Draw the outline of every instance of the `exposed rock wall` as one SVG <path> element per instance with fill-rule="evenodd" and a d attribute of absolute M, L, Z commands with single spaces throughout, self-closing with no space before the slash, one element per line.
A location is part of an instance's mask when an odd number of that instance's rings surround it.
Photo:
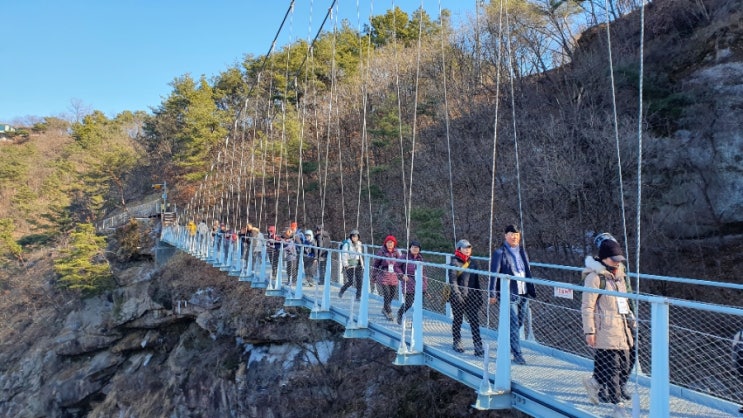
<path fill-rule="evenodd" d="M 394 352 L 367 340 L 343 340 L 341 327 L 331 321 L 310 321 L 306 309 L 283 308 L 283 298 L 273 298 L 189 256 L 179 254 L 160 271 L 153 262 L 132 267 L 117 274 L 121 287 L 111 292 L 59 310 L 50 309 L 46 322 L 33 324 L 24 330 L 21 341 L 5 342 L 0 351 L 0 416 L 29 417 L 190 417 L 214 417 L 443 416 L 471 416 L 474 391 L 423 367 L 393 367 Z M 478 416 L 512 416 L 502 412 L 477 412 Z"/>

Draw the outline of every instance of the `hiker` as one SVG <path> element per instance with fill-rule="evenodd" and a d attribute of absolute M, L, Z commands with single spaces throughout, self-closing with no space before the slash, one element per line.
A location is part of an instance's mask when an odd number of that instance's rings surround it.
<path fill-rule="evenodd" d="M 267 250 L 272 270 L 271 278 L 276 277 L 278 269 L 281 267 L 278 265 L 279 255 L 282 247 L 281 238 L 276 232 L 276 226 L 272 225 L 268 227 L 267 246 Z"/>
<path fill-rule="evenodd" d="M 401 254 L 397 247 L 397 240 L 393 235 L 389 235 L 384 239 L 383 246 L 377 251 L 376 255 L 384 258 L 375 258 L 373 264 L 371 271 L 373 275 L 372 282 L 377 284 L 381 287 L 383 298 L 383 304 L 382 313 L 388 320 L 393 321 L 391 305 L 392 299 L 397 295 L 398 283 L 403 273 L 402 266 L 398 259 L 401 258 Z"/>
<path fill-rule="evenodd" d="M 262 258 L 261 254 L 263 249 L 266 244 L 264 235 L 261 233 L 259 228 L 254 226 L 250 231 L 250 237 L 251 241 L 250 250 L 252 254 L 253 258 L 252 262 L 253 264 L 254 271 L 261 262 L 262 262 Z"/>
<path fill-rule="evenodd" d="M 188 235 L 187 242 L 190 254 L 194 252 L 196 240 L 197 226 L 193 219 L 190 219 L 186 226 L 187 233 Z"/>
<path fill-rule="evenodd" d="M 416 262 L 422 262 L 423 258 L 420 252 L 421 248 L 420 242 L 416 240 L 411 240 L 408 251 L 404 258 L 405 261 L 404 272 L 401 279 L 401 285 L 403 289 L 403 294 L 405 299 L 403 305 L 401 305 L 397 313 L 397 323 L 401 325 L 403 316 L 412 306 L 414 302 L 416 282 L 415 280 Z M 426 294 L 428 282 L 423 270 L 422 273 L 422 294 Z M 422 264 L 420 269 L 423 269 Z"/>
<path fill-rule="evenodd" d="M 582 380 L 590 402 L 596 404 L 603 402 L 614 404 L 613 417 L 628 417 L 624 401 L 630 397 L 623 389 L 628 380 L 631 368 L 630 350 L 634 343 L 633 330 L 636 323 L 627 298 L 584 291 L 582 295 L 582 303 L 581 307 L 583 328 L 587 345 L 594 349 L 594 372 L 592 376 L 587 376 Z M 585 287 L 590 288 L 611 290 L 617 292 L 626 292 L 625 269 L 622 263 L 625 259 L 620 246 L 615 240 L 607 239 L 601 243 L 597 257 L 586 256 L 583 274 Z"/>
<path fill-rule="evenodd" d="M 363 247 L 360 239 L 360 235 L 358 229 L 352 229 L 348 236 L 348 240 L 343 245 L 341 256 L 341 263 L 345 277 L 345 282 L 339 292 L 339 298 L 342 298 L 345 291 L 354 284 L 356 291 L 355 300 L 360 301 L 363 276 Z"/>
<path fill-rule="evenodd" d="M 284 231 L 282 242 L 284 253 L 284 258 L 288 284 L 292 285 L 296 283 L 298 269 L 298 255 L 294 232 L 291 227 Z"/>
<path fill-rule="evenodd" d="M 208 255 L 209 235 L 209 228 L 205 220 L 202 219 L 199 223 L 197 227 L 198 251 L 198 255 L 203 256 Z"/>
<path fill-rule="evenodd" d="M 519 277 L 532 277 L 528 257 L 524 247 L 520 245 L 521 232 L 515 224 L 506 225 L 504 232 L 504 241 L 502 246 L 494 251 L 491 260 L 490 272 Z M 529 299 L 537 297 L 534 283 L 511 279 L 510 284 L 510 346 L 514 364 L 526 365 L 520 345 L 520 330 L 524 324 L 524 318 L 528 315 L 529 307 Z M 498 301 L 500 290 L 500 278 L 490 281 L 490 305 Z"/>
<path fill-rule="evenodd" d="M 453 315 L 452 324 L 453 350 L 459 353 L 465 352 L 461 340 L 461 326 L 465 315 L 470 326 L 474 348 L 474 353 L 477 357 L 484 355 L 479 326 L 479 313 L 482 303 L 483 296 L 481 290 L 478 274 L 472 272 L 450 269 L 449 274 L 449 285 L 451 289 L 449 298 Z M 455 253 L 450 265 L 459 268 L 478 270 L 479 268 L 477 261 L 471 258 L 472 246 L 468 240 L 462 239 L 457 242 Z"/>
<path fill-rule="evenodd" d="M 307 229 L 302 236 L 302 241 L 301 243 L 303 247 L 302 256 L 304 264 L 306 281 L 309 286 L 314 286 L 315 280 L 315 276 L 318 270 L 317 252 L 315 248 L 316 244 L 314 238 L 314 234 L 311 229 Z"/>
<path fill-rule="evenodd" d="M 318 271 L 319 283 L 324 284 L 326 265 L 327 258 L 333 256 L 327 249 L 332 245 L 330 233 L 321 225 L 317 225 L 315 229 L 315 245 L 320 248 L 317 252 Z"/>

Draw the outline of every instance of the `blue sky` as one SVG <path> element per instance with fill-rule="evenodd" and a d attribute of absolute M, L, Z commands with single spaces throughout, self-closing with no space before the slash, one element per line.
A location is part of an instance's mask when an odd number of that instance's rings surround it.
<path fill-rule="evenodd" d="M 111 117 L 125 110 L 151 110 L 172 92 L 169 84 L 174 78 L 187 74 L 197 79 L 202 75 L 211 78 L 242 59 L 246 54 L 261 55 L 267 52 L 291 1 L 283 0 L 6 0 L 0 9 L 0 123 L 11 123 L 25 117 L 63 116 L 72 113 L 72 101 L 77 102 L 92 110 L 99 110 Z M 277 41 L 278 46 L 314 36 L 333 0 L 296 0 L 295 7 Z M 359 0 L 358 13 L 356 0 L 338 0 L 339 16 L 348 19 L 354 27 L 367 22 L 371 6 L 375 15 L 382 14 L 394 4 L 410 14 L 422 4 L 420 0 L 373 1 Z M 422 3 L 434 20 L 438 18 L 439 5 L 451 11 L 455 22 L 474 12 L 475 0 L 429 0 Z M 324 28 L 332 29 L 330 21 Z"/>

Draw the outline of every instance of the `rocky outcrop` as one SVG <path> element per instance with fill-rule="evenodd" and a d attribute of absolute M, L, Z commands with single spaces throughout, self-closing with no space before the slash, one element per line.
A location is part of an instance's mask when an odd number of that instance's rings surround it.
<path fill-rule="evenodd" d="M 131 267 L 148 280 L 131 280 L 123 287 L 59 311 L 61 328 L 39 326 L 27 330 L 28 345 L 2 346 L 0 372 L 0 416 L 29 417 L 139 417 L 234 416 L 239 417 L 398 416 L 410 407 L 409 390 L 437 400 L 414 412 L 429 416 L 470 416 L 473 391 L 426 368 L 392 367 L 394 352 L 367 340 L 344 340 L 341 326 L 331 321 L 311 321 L 306 310 L 284 307 L 282 298 L 271 298 L 200 261 L 181 254 L 161 271 L 155 265 Z M 482 416 L 509 416 L 495 411 Z"/>

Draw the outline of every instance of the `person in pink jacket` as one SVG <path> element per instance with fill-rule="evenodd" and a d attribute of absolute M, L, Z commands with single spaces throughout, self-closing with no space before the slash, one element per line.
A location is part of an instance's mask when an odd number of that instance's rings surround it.
<path fill-rule="evenodd" d="M 401 254 L 397 247 L 397 241 L 394 236 L 388 235 L 384 240 L 384 244 L 375 255 L 389 259 L 375 258 L 372 267 L 372 280 L 377 282 L 382 288 L 384 303 L 382 313 L 388 320 L 393 321 L 391 306 L 391 301 L 397 294 L 397 289 L 398 283 L 403 273 L 402 266 L 399 260 Z"/>

